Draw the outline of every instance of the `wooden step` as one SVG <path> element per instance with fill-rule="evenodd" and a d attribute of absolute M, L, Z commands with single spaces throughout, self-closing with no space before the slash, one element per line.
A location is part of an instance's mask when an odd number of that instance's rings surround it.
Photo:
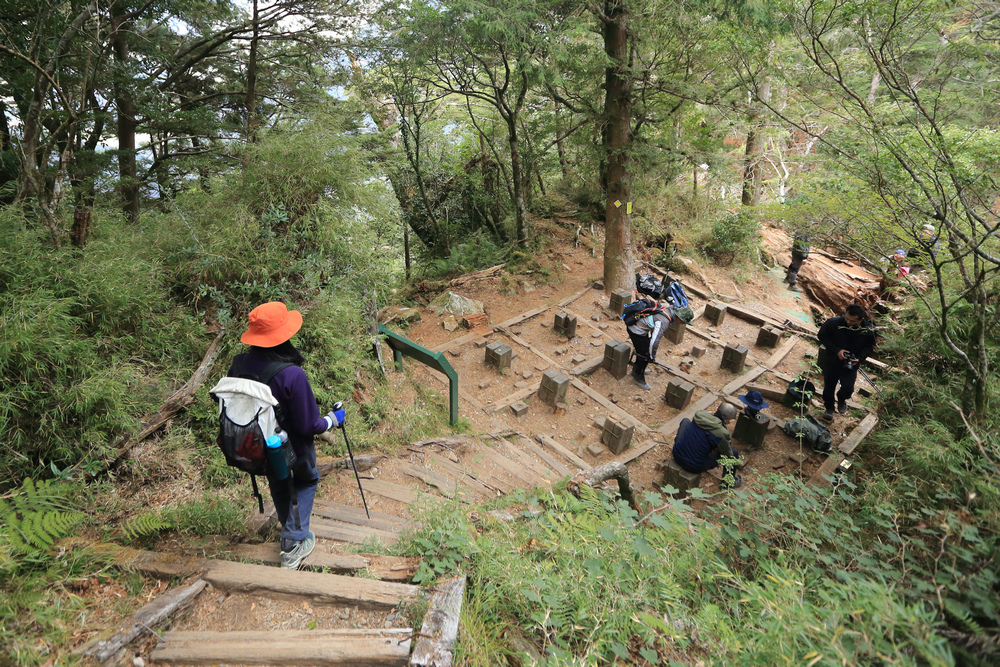
<path fill-rule="evenodd" d="M 396 543 L 399 539 L 399 533 L 374 529 L 333 520 L 315 517 L 310 521 L 310 529 L 317 537 L 338 542 L 361 544 L 373 539 L 377 540 L 384 545 L 390 545 Z"/>
<path fill-rule="evenodd" d="M 316 568 L 324 568 L 336 574 L 352 574 L 360 570 L 365 570 L 377 579 L 389 581 L 410 581 L 419 563 L 419 559 L 368 554 L 337 554 L 328 552 L 322 545 L 317 545 L 316 550 L 303 562 L 303 567 Z M 248 560 L 276 564 L 280 562 L 280 549 L 277 543 L 272 543 L 252 545 L 246 544 L 236 546 L 232 551 L 233 556 Z"/>
<path fill-rule="evenodd" d="M 393 608 L 405 600 L 415 599 L 421 595 L 422 589 L 417 586 L 316 572 L 287 570 L 269 566 L 209 560 L 203 578 L 215 587 L 228 592 L 238 592 L 280 599 L 298 596 L 309 600 L 315 604 L 352 605 L 368 609 L 378 609 Z"/>
<path fill-rule="evenodd" d="M 312 515 L 365 527 L 392 532 L 401 532 L 408 529 L 416 528 L 417 524 L 408 520 L 369 510 L 370 519 L 364 509 L 324 500 L 316 499 L 314 503 Z"/>
<path fill-rule="evenodd" d="M 476 449 L 476 454 L 482 455 L 485 459 L 491 462 L 519 480 L 530 488 L 548 483 L 544 479 L 536 475 L 522 465 L 507 458 L 496 449 L 486 445 L 482 445 Z"/>
<path fill-rule="evenodd" d="M 413 465 L 399 461 L 396 464 L 396 469 L 406 475 L 422 481 L 436 489 L 439 493 L 447 498 L 451 498 L 455 496 L 458 484 L 455 480 L 427 469 L 420 466 Z"/>
<path fill-rule="evenodd" d="M 586 470 L 590 468 L 589 464 L 577 455 L 556 441 L 552 436 L 544 435 L 536 435 L 536 440 L 543 446 L 560 455 L 564 459 L 580 470 Z"/>
<path fill-rule="evenodd" d="M 374 479 L 370 480 L 366 479 L 362 483 L 366 492 L 369 491 L 390 499 L 406 504 L 411 504 L 417 500 L 419 494 L 413 488 L 382 480 Z"/>
<path fill-rule="evenodd" d="M 497 497 L 499 490 L 488 485 L 479 479 L 477 473 L 472 469 L 453 462 L 434 452 L 428 451 L 424 453 L 425 461 L 447 472 L 461 484 L 470 490 L 479 498 L 484 500 Z"/>
<path fill-rule="evenodd" d="M 412 629 L 365 630 L 343 629 L 337 630 L 292 631 L 241 631 L 233 632 L 173 631 L 164 634 L 164 641 L 155 648 L 151 656 L 152 663 L 168 665 L 210 665 L 227 664 L 291 666 L 295 665 L 340 666 L 406 666 L 409 659 Z"/>
<path fill-rule="evenodd" d="M 537 456 L 562 477 L 572 476 L 574 473 L 555 457 L 525 436 L 519 435 L 519 444 L 527 450 Z"/>
<path fill-rule="evenodd" d="M 551 469 L 537 462 L 526 453 L 506 440 L 501 438 L 497 442 L 497 448 L 507 456 L 527 469 L 540 479 L 549 484 L 559 479 L 558 474 L 554 473 Z"/>

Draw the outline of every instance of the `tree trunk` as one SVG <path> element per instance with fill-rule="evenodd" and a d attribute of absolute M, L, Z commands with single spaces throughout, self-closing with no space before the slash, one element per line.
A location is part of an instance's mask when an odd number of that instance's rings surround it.
<path fill-rule="evenodd" d="M 123 3 L 112 3 L 112 45 L 116 65 L 113 80 L 113 87 L 117 112 L 118 159 L 119 167 L 119 185 L 122 196 L 122 210 L 127 221 L 133 222 L 138 219 L 140 191 L 136 173 L 136 144 L 135 139 L 136 129 L 134 100 L 132 95 L 128 61 L 129 51 L 124 22 L 126 9 Z"/>
<path fill-rule="evenodd" d="M 604 10 L 605 17 L 603 28 L 605 48 L 611 64 L 606 70 L 606 96 L 604 117 L 603 147 L 607 162 L 607 192 L 605 220 L 604 282 L 608 293 L 618 289 L 632 289 L 633 258 L 630 220 L 631 176 L 629 169 L 631 142 L 632 81 L 629 66 L 628 13 L 624 0 L 606 0 Z"/>
<path fill-rule="evenodd" d="M 557 153 L 562 175 L 564 181 L 568 180 L 568 164 L 562 137 L 561 136 L 561 127 L 559 109 L 559 102 L 554 102 L 555 127 L 556 143 Z"/>
<path fill-rule="evenodd" d="M 750 127 L 747 138 L 743 177 L 742 204 L 748 206 L 755 206 L 759 204 L 763 179 L 763 134 L 764 124 L 761 120 L 761 110 L 759 106 L 754 106 L 750 118 Z M 770 93 L 770 79 L 765 77 L 761 83 L 756 96 L 758 101 L 765 103 L 769 101 Z"/>
<path fill-rule="evenodd" d="M 509 145 L 511 157 L 511 174 L 513 190 L 513 202 L 515 210 L 515 239 L 517 244 L 521 246 L 527 246 L 527 211 L 524 193 L 524 183 L 519 152 L 519 142 L 516 125 L 517 120 L 515 115 L 509 115 L 507 120 Z"/>
<path fill-rule="evenodd" d="M 246 120 L 245 140 L 247 144 L 256 143 L 258 126 L 256 108 L 256 93 L 258 61 L 259 31 L 259 17 L 258 0 L 253 1 L 253 35 L 250 42 L 247 70 L 247 86 L 245 98 Z M 244 167 L 248 158 L 248 153 L 244 158 Z"/>
<path fill-rule="evenodd" d="M 71 242 L 73 246 L 81 249 L 85 247 L 88 236 L 92 213 L 92 208 L 87 205 L 80 205 L 75 208 L 73 223 L 70 234 Z"/>

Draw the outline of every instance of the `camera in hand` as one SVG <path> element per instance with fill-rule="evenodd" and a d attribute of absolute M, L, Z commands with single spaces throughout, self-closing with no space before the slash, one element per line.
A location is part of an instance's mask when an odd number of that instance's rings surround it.
<path fill-rule="evenodd" d="M 845 368 L 850 369 L 854 368 L 857 364 L 858 358 L 854 353 L 844 350 L 844 364 Z"/>

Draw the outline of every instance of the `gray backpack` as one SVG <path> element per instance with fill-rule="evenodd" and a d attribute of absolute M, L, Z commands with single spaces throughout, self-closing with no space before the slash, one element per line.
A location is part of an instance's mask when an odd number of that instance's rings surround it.
<path fill-rule="evenodd" d="M 811 415 L 807 415 L 803 418 L 794 418 L 785 422 L 783 429 L 785 434 L 795 438 L 799 438 L 802 444 L 818 452 L 832 452 L 832 436 L 829 430 Z"/>

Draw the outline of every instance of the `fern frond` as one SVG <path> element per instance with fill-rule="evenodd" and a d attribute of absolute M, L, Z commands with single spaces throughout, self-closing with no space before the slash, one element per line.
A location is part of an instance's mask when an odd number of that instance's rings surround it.
<path fill-rule="evenodd" d="M 149 536 L 172 527 L 171 522 L 156 513 L 149 513 L 136 516 L 126 521 L 122 528 L 123 532 L 129 539 L 134 540 Z"/>

